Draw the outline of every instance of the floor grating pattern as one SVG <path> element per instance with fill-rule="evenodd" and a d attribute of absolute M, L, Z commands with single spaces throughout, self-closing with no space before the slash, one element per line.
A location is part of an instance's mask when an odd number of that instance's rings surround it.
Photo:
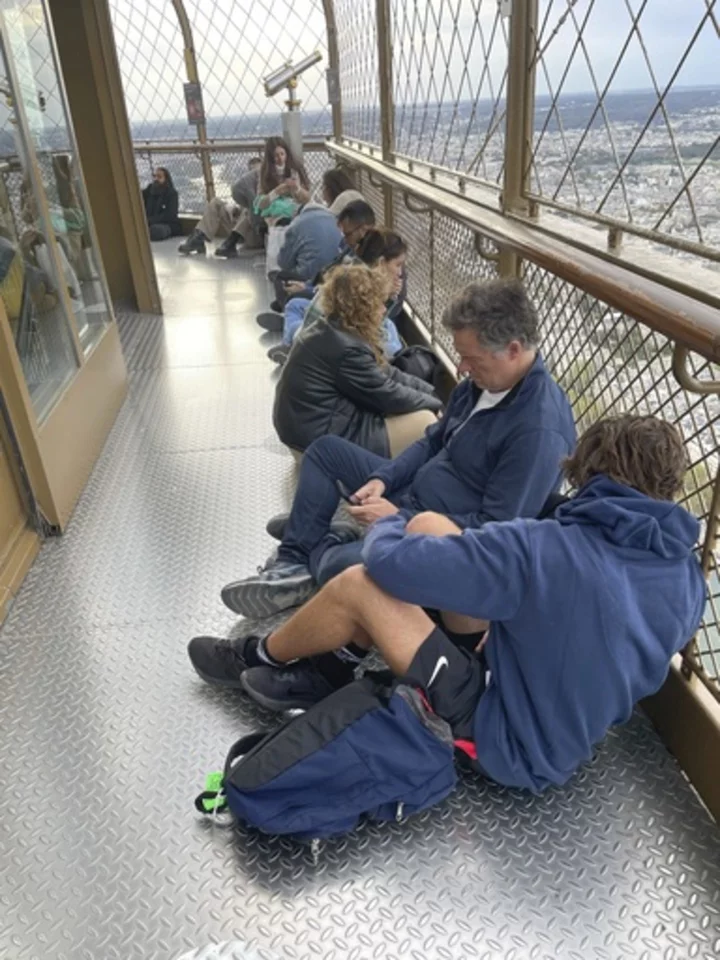
<path fill-rule="evenodd" d="M 267 303 L 269 293 L 258 261 L 179 260 L 172 242 L 158 246 L 157 261 L 167 317 L 122 316 L 121 333 L 130 373 L 130 394 L 65 537 L 44 546 L 0 633 L 0 957 L 12 960 L 450 960 L 478 957 L 482 960 L 706 960 L 720 955 L 720 836 L 643 716 L 607 737 L 592 763 L 566 787 L 535 799 L 469 778 L 441 807 L 399 826 L 369 827 L 324 847 L 315 865 L 306 848 L 198 819 L 191 804 L 206 772 L 217 767 L 233 739 L 272 720 L 236 694 L 215 692 L 197 680 L 186 661 L 185 644 L 195 632 L 239 629 L 217 596 L 223 582 L 251 571 L 270 551 L 263 520 L 288 502 L 293 484 L 293 462 L 274 437 L 270 419 L 273 379 L 253 315 Z"/>

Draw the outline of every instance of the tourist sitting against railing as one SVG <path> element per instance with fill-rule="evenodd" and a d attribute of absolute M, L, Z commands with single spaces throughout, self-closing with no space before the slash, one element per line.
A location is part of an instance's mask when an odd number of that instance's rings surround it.
<path fill-rule="evenodd" d="M 391 360 L 403 347 L 396 325 L 390 317 L 400 300 L 405 285 L 404 279 L 407 248 L 403 240 L 395 232 L 380 230 L 370 230 L 357 245 L 355 252 L 344 257 L 344 262 L 365 264 L 371 267 L 376 267 L 386 275 L 390 294 L 386 306 L 386 314 L 383 320 L 383 349 L 386 357 Z M 287 302 L 283 318 L 283 342 L 268 350 L 268 357 L 277 363 L 284 364 L 296 335 L 300 329 L 310 325 L 323 317 L 321 292 L 318 290 L 311 301 L 295 297 Z M 321 287 L 324 273 L 317 278 Z"/>
<path fill-rule="evenodd" d="M 271 137 L 266 141 L 260 174 L 260 191 L 254 202 L 253 211 L 265 219 L 269 225 L 291 221 L 301 206 L 310 200 L 310 183 L 302 163 L 296 160 L 286 142 L 281 137 Z"/>
<path fill-rule="evenodd" d="M 170 173 L 166 167 L 157 167 L 153 174 L 153 181 L 144 188 L 142 192 L 147 222 L 151 241 L 162 241 L 181 234 L 182 230 L 178 214 L 179 208 L 179 197 Z"/>
<path fill-rule="evenodd" d="M 342 264 L 361 262 L 356 255 L 357 247 L 368 231 L 374 227 L 375 217 L 372 207 L 357 194 L 358 198 L 346 204 L 346 198 L 355 191 L 342 193 L 334 205 L 334 210 L 340 210 L 336 221 L 342 237 L 337 257 L 308 283 L 290 281 L 286 285 L 288 299 L 281 315 L 276 311 L 261 313 L 255 318 L 263 329 L 274 332 L 284 331 L 282 343 L 269 348 L 268 357 L 278 363 L 284 362 L 295 334 L 301 325 L 309 306 L 309 301 L 313 301 L 325 275 L 334 267 Z"/>
<path fill-rule="evenodd" d="M 347 204 L 362 196 L 353 189 L 352 182 L 344 171 L 336 169 L 324 172 L 322 192 L 323 203 L 309 202 L 302 207 L 285 232 L 284 241 L 278 255 L 278 272 L 273 275 L 275 298 L 270 307 L 278 329 L 282 329 L 282 312 L 291 290 L 298 284 L 309 285 L 319 272 L 337 259 L 342 237 L 337 221 L 338 215 Z M 268 314 L 264 314 L 265 322 L 258 318 L 260 325 L 267 329 Z"/>
<path fill-rule="evenodd" d="M 668 674 L 671 658 L 683 648 L 700 624 L 708 592 L 694 548 L 700 531 L 698 521 L 672 500 L 680 493 L 688 460 L 678 429 L 654 417 L 627 416 L 597 422 L 586 431 L 563 470 L 577 492 L 545 521 L 518 519 L 473 529 L 433 512 L 414 516 L 395 510 L 371 529 L 364 542 L 362 562 L 326 586 L 309 604 L 269 635 L 222 642 L 193 641 L 189 651 L 197 670 L 209 681 L 239 686 L 268 709 L 305 708 L 352 680 L 355 668 L 374 646 L 395 675 L 420 688 L 434 712 L 451 726 L 456 743 L 479 771 L 499 783 L 536 792 L 569 779 L 611 727 L 629 720 L 636 702 L 658 691 Z M 373 480 L 359 493 L 369 504 Z M 324 486 L 316 491 L 314 505 L 324 503 Z"/>
<path fill-rule="evenodd" d="M 294 451 L 301 453 L 318 437 L 330 435 L 342 437 L 382 457 L 395 456 L 423 435 L 425 429 L 436 420 L 442 405 L 428 384 L 390 366 L 384 353 L 383 320 L 385 316 L 389 285 L 387 272 L 380 267 L 373 269 L 361 264 L 336 267 L 320 290 L 323 319 L 309 326 L 299 334 L 277 385 L 273 415 L 273 421 L 280 440 Z"/>
<path fill-rule="evenodd" d="M 248 163 L 248 170 L 232 187 L 232 202 L 216 197 L 209 201 L 197 226 L 191 234 L 178 248 L 178 252 L 186 255 L 194 253 L 201 255 L 206 254 L 206 244 L 218 237 L 225 238 L 215 251 L 215 255 L 221 257 L 236 257 L 238 244 L 243 243 L 243 247 L 248 250 L 262 248 L 264 225 L 262 219 L 253 213 L 253 205 L 259 189 L 260 169 L 262 161 L 258 158 L 251 158 Z"/>
<path fill-rule="evenodd" d="M 430 510 L 445 514 L 461 529 L 479 529 L 489 522 L 538 516 L 551 493 L 557 490 L 562 478 L 560 463 L 575 447 L 575 427 L 568 399 L 549 374 L 538 351 L 538 318 L 520 281 L 503 279 L 469 286 L 448 306 L 442 321 L 452 333 L 459 358 L 459 373 L 467 377 L 453 390 L 444 417 L 395 460 L 388 460 L 332 435 L 316 440 L 304 454 L 291 512 L 285 523 L 277 559 L 256 576 L 226 585 L 221 597 L 232 611 L 251 617 L 263 617 L 305 602 L 317 586 L 361 559 L 362 544 L 354 531 L 332 524 L 340 499 L 338 480 L 362 503 L 354 513 L 366 525 L 400 510 L 405 518 Z M 206 667 L 211 654 L 204 650 Z"/>

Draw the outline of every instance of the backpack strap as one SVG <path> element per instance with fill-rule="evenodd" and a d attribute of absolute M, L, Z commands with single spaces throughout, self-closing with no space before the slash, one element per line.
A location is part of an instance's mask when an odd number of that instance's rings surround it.
<path fill-rule="evenodd" d="M 205 815 L 217 814 L 225 810 L 227 803 L 225 796 L 224 783 L 235 761 L 249 752 L 264 741 L 271 735 L 266 732 L 255 732 L 239 739 L 231 747 L 226 758 L 224 769 L 222 773 L 211 773 L 206 777 L 205 788 L 196 798 L 194 804 L 197 811 Z"/>

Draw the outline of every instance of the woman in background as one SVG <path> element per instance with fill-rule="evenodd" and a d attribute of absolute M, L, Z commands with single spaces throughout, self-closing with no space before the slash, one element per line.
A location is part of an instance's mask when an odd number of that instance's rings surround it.
<path fill-rule="evenodd" d="M 327 434 L 340 436 L 381 456 L 395 456 L 423 435 L 425 429 L 434 422 L 442 404 L 428 384 L 389 365 L 384 352 L 383 322 L 390 290 L 388 277 L 384 269 L 359 265 L 337 266 L 329 276 L 319 294 L 323 318 L 299 331 L 277 385 L 273 416 L 274 426 L 281 441 L 297 453 L 302 452 L 316 439 Z"/>
<path fill-rule="evenodd" d="M 151 241 L 161 241 L 181 234 L 182 230 L 178 214 L 179 208 L 179 198 L 178 193 L 174 186 L 170 172 L 165 167 L 157 167 L 154 172 L 152 183 L 145 187 L 142 192 L 148 226 Z"/>
<path fill-rule="evenodd" d="M 271 137 L 266 141 L 260 174 L 260 192 L 255 201 L 254 212 L 265 218 L 269 225 L 291 220 L 300 207 L 310 199 L 310 184 L 303 164 L 295 159 L 288 144 L 281 137 Z"/>

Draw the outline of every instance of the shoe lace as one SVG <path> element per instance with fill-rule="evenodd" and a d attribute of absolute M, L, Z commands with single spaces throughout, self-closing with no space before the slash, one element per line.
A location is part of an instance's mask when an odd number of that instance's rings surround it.
<path fill-rule="evenodd" d="M 215 645 L 214 650 L 216 657 L 229 667 L 244 669 L 246 665 L 243 655 L 244 648 L 244 644 L 237 641 L 225 640 L 219 640 Z"/>

